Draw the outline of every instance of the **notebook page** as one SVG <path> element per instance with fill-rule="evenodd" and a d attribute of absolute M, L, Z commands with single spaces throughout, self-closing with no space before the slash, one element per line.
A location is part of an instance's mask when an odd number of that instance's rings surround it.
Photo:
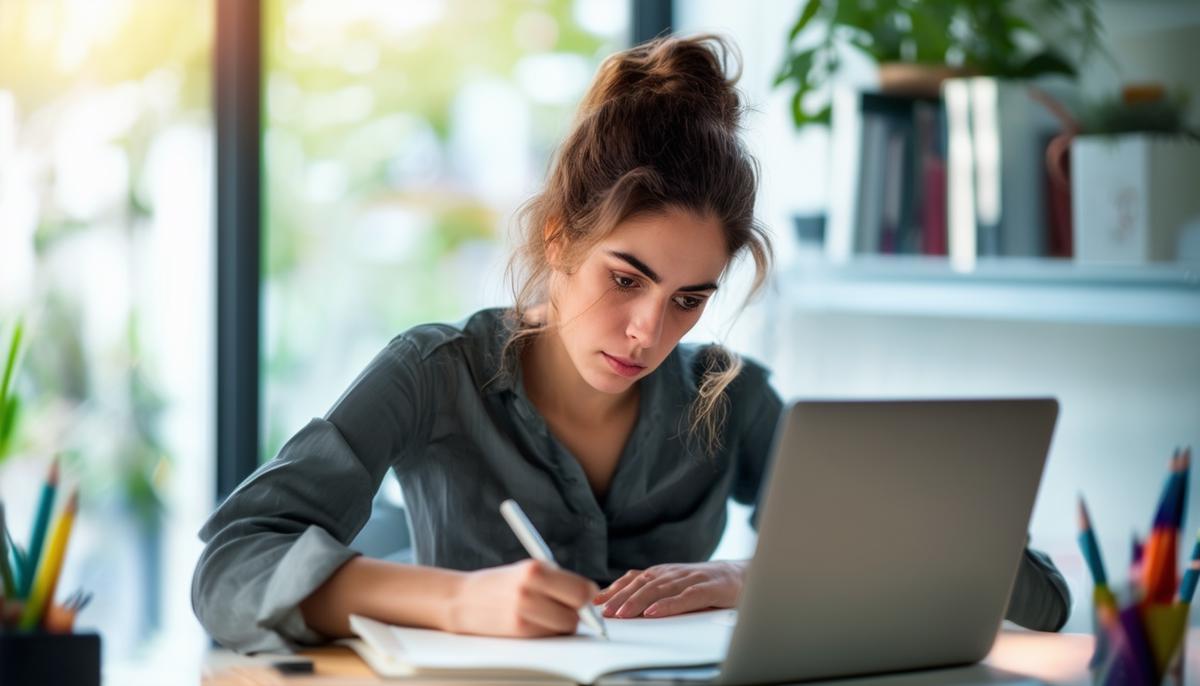
<path fill-rule="evenodd" d="M 525 639 L 466 636 L 430 630 L 391 626 L 356 615 L 351 617 L 351 627 L 396 674 L 405 673 L 413 675 L 444 673 L 460 675 L 470 672 L 499 675 L 525 671 L 565 677 L 580 683 L 590 683 L 605 673 L 638 668 L 708 664 L 723 661 L 736 616 L 733 610 L 719 610 L 657 619 L 606 619 L 610 641 L 594 636 L 583 623 L 577 635 L 535 639 Z"/>

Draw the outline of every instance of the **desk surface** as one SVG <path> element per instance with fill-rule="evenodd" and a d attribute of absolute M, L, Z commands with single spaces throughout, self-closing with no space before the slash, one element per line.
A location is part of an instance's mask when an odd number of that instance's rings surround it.
<path fill-rule="evenodd" d="M 836 681 L 837 686 L 939 686 L 989 684 L 1029 684 L 1082 685 L 1090 683 L 1086 665 L 1092 654 L 1093 640 L 1089 634 L 1050 634 L 1007 629 L 1001 631 L 993 648 L 983 663 L 969 667 Z M 275 655 L 242 656 L 226 651 L 214 651 L 208 658 L 202 679 L 202 686 L 356 686 L 384 682 L 348 648 L 337 646 L 309 650 L 302 654 L 314 660 L 316 675 L 286 677 L 270 667 L 271 662 L 289 657 Z M 1185 675 L 1195 679 L 1200 673 L 1200 628 L 1189 629 Z M 414 679 L 388 683 L 452 685 L 454 681 Z M 513 684 L 519 682 L 474 680 L 461 682 L 475 686 L 486 684 Z"/>

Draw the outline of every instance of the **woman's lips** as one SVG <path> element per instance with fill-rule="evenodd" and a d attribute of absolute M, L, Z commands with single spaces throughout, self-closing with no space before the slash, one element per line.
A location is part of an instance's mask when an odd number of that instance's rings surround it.
<path fill-rule="evenodd" d="M 630 361 L 615 357 L 602 352 L 602 354 L 609 365 L 617 374 L 627 377 L 634 377 L 644 370 L 644 366 L 635 364 Z"/>

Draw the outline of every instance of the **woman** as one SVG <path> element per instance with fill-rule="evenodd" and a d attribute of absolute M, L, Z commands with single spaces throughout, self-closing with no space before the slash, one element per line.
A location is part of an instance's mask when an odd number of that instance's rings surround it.
<path fill-rule="evenodd" d="M 727 499 L 755 504 L 781 403 L 763 368 L 719 348 L 677 345 L 697 321 L 734 258 L 747 253 L 756 263 L 755 292 L 770 266 L 771 243 L 753 217 L 757 168 L 738 139 L 741 99 L 724 72 L 729 49 L 719 38 L 661 39 L 612 56 L 604 63 L 580 108 L 573 130 L 556 156 L 545 189 L 523 209 L 524 244 L 514 257 L 521 277 L 512 309 L 480 311 L 460 326 L 422 325 L 399 335 L 378 355 L 323 419 L 314 419 L 221 505 L 200 533 L 206 545 L 193 582 L 193 605 L 204 626 L 222 644 L 243 651 L 276 650 L 348 635 L 348 616 L 355 612 L 392 623 L 479 634 L 541 637 L 575 631 L 579 608 L 594 601 L 608 617 L 663 616 L 711 607 L 733 607 L 741 589 L 744 563 L 708 561 L 724 528 Z M 388 469 L 396 471 L 409 508 L 418 565 L 397 564 L 360 557 L 346 547 L 369 517 L 372 498 Z M 1034 628 L 1056 629 L 1066 620 L 1066 586 L 1048 559 L 1026 551 L 1008 617 Z M 531 562 L 497 511 L 509 496 L 520 503 L 550 545 L 562 570 Z"/>

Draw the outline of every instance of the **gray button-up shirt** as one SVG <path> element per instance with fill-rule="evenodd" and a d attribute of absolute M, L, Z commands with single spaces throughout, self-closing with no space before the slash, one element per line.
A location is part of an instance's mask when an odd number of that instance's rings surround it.
<path fill-rule="evenodd" d="M 686 432 L 687 413 L 705 369 L 704 348 L 680 344 L 641 384 L 638 419 L 620 457 L 606 498 L 598 500 L 580 465 L 554 437 L 524 391 L 517 359 L 510 359 L 503 374 L 500 355 L 509 331 L 501 309 L 480 311 L 460 326 L 423 325 L 399 335 L 374 359 L 323 419 L 314 419 L 251 476 L 217 510 L 199 533 L 206 545 L 193 580 L 193 607 L 204 626 L 222 645 L 242 651 L 280 650 L 323 640 L 304 622 L 297 605 L 356 553 L 347 546 L 369 518 L 372 500 L 388 468 L 394 470 L 405 494 L 418 564 L 472 571 L 528 557 L 499 514 L 499 503 L 510 496 L 519 502 L 563 566 L 604 585 L 626 572 L 660 563 L 708 560 L 724 530 L 727 499 L 755 505 L 782 404 L 761 366 L 749 361 L 727 390 L 728 408 L 720 448 L 710 455 Z M 1027 550 L 1009 608 L 1008 618 L 1036 628 L 1057 629 L 1066 619 L 1069 601 L 1061 577 L 1045 557 Z"/>

